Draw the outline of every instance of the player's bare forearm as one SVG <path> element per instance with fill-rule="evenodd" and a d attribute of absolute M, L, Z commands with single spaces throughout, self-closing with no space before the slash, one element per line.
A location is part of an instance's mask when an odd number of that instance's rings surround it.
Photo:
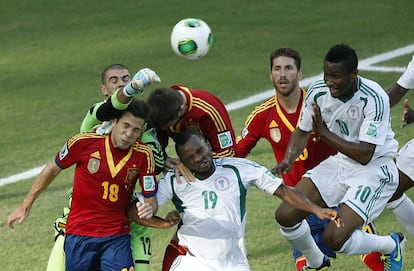
<path fill-rule="evenodd" d="M 288 186 L 281 184 L 274 193 L 274 195 L 278 197 L 283 200 L 283 201 L 296 208 L 306 212 L 313 213 L 316 208 L 317 207 L 315 203 L 311 202 L 303 193 L 295 189 Z"/>
<path fill-rule="evenodd" d="M 370 143 L 364 142 L 355 143 L 345 140 L 329 130 L 324 123 L 321 114 L 320 109 L 317 104 L 313 104 L 313 130 L 320 138 L 322 140 L 335 150 L 344 154 L 365 166 L 371 159 L 374 153 L 376 145 Z"/>
<path fill-rule="evenodd" d="M 270 171 L 277 176 L 283 173 L 289 172 L 293 163 L 303 150 L 307 142 L 310 133 L 301 130 L 297 128 L 292 134 L 287 148 L 284 155 L 284 159 L 280 162 Z"/>
<path fill-rule="evenodd" d="M 288 161 L 289 161 L 291 165 L 296 159 L 303 151 L 307 143 L 308 138 L 310 134 L 310 133 L 297 128 L 292 134 L 290 140 L 289 139 L 289 144 L 286 151 L 284 159 Z"/>
<path fill-rule="evenodd" d="M 408 90 L 402 87 L 396 83 L 389 89 L 387 95 L 388 93 L 390 104 L 391 107 L 399 103 L 402 98 L 408 91 Z"/>
<path fill-rule="evenodd" d="M 40 194 L 53 180 L 57 176 L 61 170 L 54 161 L 48 163 L 38 176 L 29 191 L 26 195 L 21 204 L 12 212 L 8 218 L 7 223 L 9 227 L 13 228 L 13 224 L 16 220 L 20 224 L 29 216 L 31 208 L 34 202 Z"/>
<path fill-rule="evenodd" d="M 30 207 L 37 198 L 45 188 L 47 188 L 54 178 L 58 175 L 61 170 L 56 164 L 53 160 L 46 165 L 46 166 L 41 172 L 36 179 L 26 196 L 23 201 L 23 204 L 25 204 Z"/>
<path fill-rule="evenodd" d="M 300 210 L 317 215 L 321 219 L 334 220 L 335 222 L 338 218 L 338 215 L 336 211 L 332 209 L 326 208 L 322 208 L 314 203 L 301 192 L 293 188 L 284 185 L 280 185 L 274 194 L 290 205 Z"/>
<path fill-rule="evenodd" d="M 178 220 L 168 219 L 164 219 L 160 217 L 156 216 L 152 216 L 151 218 L 140 218 L 138 215 L 138 211 L 135 202 L 133 202 L 129 206 L 127 214 L 130 219 L 136 223 L 143 226 L 162 229 L 168 229 L 178 223 Z"/>
<path fill-rule="evenodd" d="M 355 143 L 347 141 L 344 139 L 329 131 L 328 132 L 320 135 L 320 139 L 322 140 L 335 150 L 344 154 L 363 165 L 367 164 L 371 160 L 374 153 L 376 145 L 370 143 L 364 142 Z"/>
<path fill-rule="evenodd" d="M 154 217 L 147 219 L 143 219 L 137 217 L 137 216 L 132 220 L 136 223 L 143 226 L 148 227 L 156 228 L 161 229 L 168 229 L 176 224 L 177 223 L 171 222 L 173 221 L 168 221 L 162 218 L 157 216 L 152 216 Z"/>

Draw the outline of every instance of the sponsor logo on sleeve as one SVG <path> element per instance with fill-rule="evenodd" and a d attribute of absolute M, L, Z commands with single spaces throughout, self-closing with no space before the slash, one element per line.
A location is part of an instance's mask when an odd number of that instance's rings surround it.
<path fill-rule="evenodd" d="M 233 140 L 230 131 L 226 131 L 221 133 L 220 133 L 217 135 L 220 146 L 222 149 L 227 148 L 233 146 Z"/>
<path fill-rule="evenodd" d="M 155 190 L 156 184 L 155 186 L 155 181 L 154 176 L 144 176 L 143 179 L 143 190 L 147 192 L 150 192 Z"/>
<path fill-rule="evenodd" d="M 367 135 L 373 137 L 375 137 L 377 134 L 377 125 L 372 123 L 370 124 L 369 125 L 367 131 Z"/>

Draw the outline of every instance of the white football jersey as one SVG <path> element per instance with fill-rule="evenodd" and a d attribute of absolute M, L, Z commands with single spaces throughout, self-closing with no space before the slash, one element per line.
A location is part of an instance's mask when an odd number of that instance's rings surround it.
<path fill-rule="evenodd" d="M 390 109 L 389 100 L 388 96 L 381 86 L 375 82 L 359 76 L 358 79 L 358 89 L 351 98 L 346 99 L 333 98 L 330 94 L 329 88 L 322 79 L 314 82 L 310 87 L 307 94 L 301 120 L 299 126 L 302 131 L 312 131 L 312 117 L 313 113 L 312 104 L 315 103 L 320 107 L 322 117 L 329 130 L 347 141 L 357 143 L 362 141 L 377 145 L 372 160 L 382 156 L 396 157 L 398 147 L 398 143 L 394 138 L 394 133 L 391 128 Z M 353 160 L 342 153 L 343 159 Z"/>
<path fill-rule="evenodd" d="M 282 183 L 281 179 L 273 175 L 270 171 L 254 162 L 241 158 L 222 158 L 214 159 L 215 171 L 209 178 L 188 183 L 183 181 L 179 185 L 175 178 L 174 172 L 170 171 L 160 180 L 156 199 L 161 206 L 171 199 L 177 210 L 182 212 L 182 224 L 178 230 L 179 244 L 186 247 L 195 256 L 201 258 L 206 262 L 220 265 L 224 267 L 248 267 L 244 240 L 246 219 L 246 196 L 247 190 L 251 185 L 272 195 Z"/>

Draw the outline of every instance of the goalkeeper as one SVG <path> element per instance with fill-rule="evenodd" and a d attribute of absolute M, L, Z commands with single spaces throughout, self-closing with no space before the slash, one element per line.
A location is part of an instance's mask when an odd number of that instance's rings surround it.
<path fill-rule="evenodd" d="M 100 134 L 105 134 L 110 132 L 111 126 L 111 116 L 117 111 L 125 109 L 132 100 L 134 95 L 143 91 L 144 87 L 156 82 L 160 82 L 159 76 L 153 71 L 147 68 L 139 70 L 131 80 L 130 72 L 126 66 L 119 64 L 112 64 L 105 69 L 102 74 L 102 83 L 100 88 L 105 100 L 95 104 L 90 108 L 81 124 L 80 132 L 88 132 L 95 131 Z M 131 246 L 135 264 L 135 270 L 140 271 L 147 271 L 149 268 L 149 264 L 151 256 L 151 229 L 131 222 Z M 68 191 L 69 201 L 69 205 L 65 207 L 62 214 L 54 223 L 55 233 L 55 241 L 54 246 L 50 255 L 47 267 L 47 271 L 65 271 L 64 241 L 66 221 L 70 211 L 70 205 L 72 193 L 72 188 Z M 142 134 L 141 141 L 150 147 L 153 152 L 156 166 L 156 174 L 158 174 L 164 169 L 164 156 L 154 130 L 147 125 L 145 132 Z"/>

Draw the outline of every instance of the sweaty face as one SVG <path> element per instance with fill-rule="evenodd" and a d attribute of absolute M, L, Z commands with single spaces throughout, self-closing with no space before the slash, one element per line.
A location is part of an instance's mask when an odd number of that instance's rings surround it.
<path fill-rule="evenodd" d="M 299 81 L 301 78 L 302 74 L 301 70 L 298 70 L 294 59 L 290 57 L 282 56 L 274 58 L 272 64 L 272 68 L 270 72 L 270 78 L 275 88 L 278 95 L 288 96 L 291 93 L 299 86 Z"/>
<path fill-rule="evenodd" d="M 357 82 L 357 70 L 352 72 L 348 72 L 344 64 L 340 62 L 336 63 L 324 61 L 324 80 L 329 88 L 331 96 L 335 98 L 346 98 L 351 97 L 356 90 Z"/>
<path fill-rule="evenodd" d="M 129 112 L 125 112 L 118 120 L 114 119 L 112 122 L 113 127 L 112 128 L 111 139 L 114 146 L 122 150 L 128 149 L 132 144 L 134 144 L 137 139 L 141 137 L 144 127 L 145 122 L 144 119 L 138 118 L 133 115 Z"/>
<path fill-rule="evenodd" d="M 214 165 L 212 159 L 212 155 L 210 147 L 205 140 L 201 139 L 195 135 L 192 135 L 186 143 L 178 148 L 178 154 L 181 160 L 186 167 L 196 175 L 199 179 L 203 179 L 209 177 L 214 171 Z"/>
<path fill-rule="evenodd" d="M 104 84 L 101 85 L 101 89 L 103 96 L 104 94 L 105 99 L 109 98 L 117 89 L 123 87 L 131 80 L 131 76 L 129 71 L 126 69 L 111 69 L 113 70 L 108 70 L 105 75 L 105 76 Z"/>

